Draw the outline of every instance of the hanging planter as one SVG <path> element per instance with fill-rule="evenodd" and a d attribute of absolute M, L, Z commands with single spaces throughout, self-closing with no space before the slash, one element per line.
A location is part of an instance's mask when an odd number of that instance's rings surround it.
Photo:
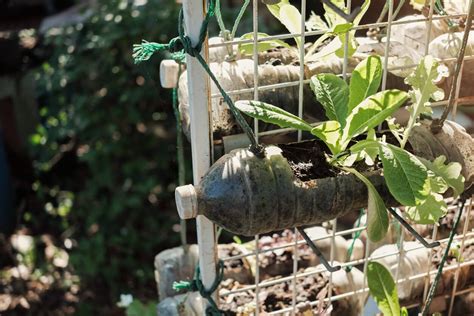
<path fill-rule="evenodd" d="M 202 179 L 198 186 L 188 185 L 176 188 L 176 201 L 180 217 L 184 219 L 194 218 L 198 215 L 203 215 L 231 232 L 248 236 L 304 225 L 313 225 L 336 218 L 348 212 L 367 206 L 367 187 L 352 174 L 338 173 L 327 164 L 323 155 L 325 147 L 321 142 L 313 141 L 289 145 L 269 146 L 265 148 L 265 158 L 259 158 L 247 149 L 237 149 L 219 159 Z M 473 141 L 460 125 L 447 121 L 441 132 L 434 136 L 426 126 L 416 127 L 410 139 L 411 152 L 417 156 L 430 160 L 443 155 L 447 157 L 447 161 L 461 163 L 462 173 L 466 180 L 466 187 L 469 187 L 474 175 L 474 163 L 472 159 Z M 382 197 L 387 206 L 395 206 L 399 204 L 391 195 L 385 183 L 381 169 L 363 172 Z M 294 160 L 295 156 L 301 156 L 302 151 L 307 159 Z"/>
<path fill-rule="evenodd" d="M 427 55 L 407 78 L 407 83 L 411 85 L 411 93 L 393 89 L 377 92 L 382 76 L 382 62 L 380 57 L 370 56 L 355 68 L 349 84 L 333 74 L 322 74 L 311 77 L 311 87 L 329 120 L 314 126 L 296 116 L 270 104 L 254 101 L 238 101 L 235 105 L 239 110 L 252 117 L 284 128 L 291 127 L 313 134 L 318 140 L 287 145 L 269 146 L 259 153 L 256 147 L 234 150 L 217 161 L 203 178 L 198 187 L 188 186 L 176 188 L 176 201 L 181 218 L 191 218 L 202 214 L 234 233 L 251 235 L 303 225 L 312 225 L 338 217 L 351 210 L 368 206 L 368 236 L 374 242 L 382 240 L 388 229 L 387 206 L 404 205 L 409 217 L 417 223 L 430 224 L 437 222 L 448 210 L 443 198 L 449 195 L 457 196 L 470 186 L 474 176 L 474 163 L 471 156 L 474 151 L 474 142 L 462 127 L 452 122 L 445 122 L 440 131 L 432 132 L 431 120 L 420 120 L 419 116 L 432 110 L 426 106 L 431 99 L 438 100 L 444 97 L 443 91 L 435 85 L 439 72 L 439 63 Z M 406 128 L 400 127 L 389 117 L 408 100 L 410 94 L 412 103 L 408 108 L 410 115 Z M 377 135 L 373 129 L 384 123 L 390 130 Z M 425 243 L 429 248 L 436 245 Z M 402 224 L 409 225 L 400 218 Z"/>

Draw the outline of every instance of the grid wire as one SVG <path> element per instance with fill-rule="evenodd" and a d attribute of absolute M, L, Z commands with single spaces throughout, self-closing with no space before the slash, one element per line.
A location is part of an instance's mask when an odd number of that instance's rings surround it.
<path fill-rule="evenodd" d="M 253 39 L 245 40 L 237 40 L 209 45 L 209 48 L 248 43 L 253 43 L 254 77 L 254 86 L 244 89 L 226 92 L 233 97 L 245 93 L 253 92 L 254 100 L 258 100 L 260 91 L 276 90 L 298 85 L 298 113 L 293 113 L 302 118 L 304 109 L 303 100 L 303 90 L 310 81 L 304 79 L 305 69 L 304 65 L 305 47 L 305 40 L 308 36 L 321 35 L 325 32 L 305 30 L 306 0 L 301 0 L 301 34 L 288 33 L 259 37 L 259 11 L 264 7 L 259 7 L 260 0 L 252 0 L 252 12 Z M 298 247 L 307 243 L 299 238 L 298 232 L 295 227 L 293 231 L 294 240 L 286 244 L 260 249 L 260 236 L 256 235 L 254 239 L 254 251 L 219 259 L 226 261 L 244 259 L 253 257 L 255 261 L 255 284 L 242 287 L 219 295 L 220 300 L 224 300 L 228 296 L 253 290 L 255 294 L 254 302 L 255 306 L 254 314 L 259 315 L 262 310 L 260 304 L 259 293 L 262 288 L 285 282 L 291 282 L 292 296 L 291 306 L 267 313 L 271 315 L 288 314 L 295 315 L 296 311 L 297 280 L 324 272 L 324 268 L 316 269 L 309 272 L 299 272 L 298 265 Z M 300 80 L 268 85 L 259 85 L 259 69 L 257 44 L 269 40 L 284 40 L 300 38 L 302 44 L 299 51 L 300 61 Z M 394 0 L 388 0 L 388 20 L 384 22 L 364 24 L 353 27 L 350 31 L 365 30 L 378 27 L 387 29 L 387 33 L 385 45 L 384 68 L 382 84 L 382 90 L 386 87 L 388 73 L 393 70 L 398 70 L 414 68 L 416 64 L 397 67 L 388 67 L 389 52 L 391 40 L 390 35 L 391 26 L 423 22 L 428 23 L 425 47 L 425 55 L 429 54 L 428 47 L 433 21 L 461 18 L 466 14 L 435 16 L 433 11 L 435 0 L 430 0 L 430 9 L 427 17 L 400 21 L 393 21 Z M 409 276 L 400 276 L 399 270 L 402 259 L 411 252 L 424 247 L 422 245 L 403 251 L 405 229 L 401 227 L 401 234 L 398 250 L 378 256 L 372 256 L 370 252 L 371 243 L 367 240 L 363 258 L 341 263 L 342 268 L 363 265 L 362 269 L 365 275 L 368 261 L 396 255 L 398 259 L 395 278 L 397 285 L 419 279 L 424 280 L 424 287 L 423 296 L 415 302 L 410 303 L 407 307 L 411 308 L 420 306 L 426 298 L 431 280 L 436 273 L 436 269 L 431 270 L 429 264 L 426 272 Z M 293 262 L 291 275 L 268 280 L 261 280 L 259 273 L 260 257 L 266 253 L 291 248 L 293 249 Z M 450 293 L 442 295 L 449 300 L 448 312 L 451 316 L 456 296 L 474 291 L 474 286 L 457 290 L 461 268 L 474 265 L 474 259 L 463 262 L 458 262 L 454 265 L 449 265 L 444 268 L 443 273 L 455 270 L 454 284 Z M 349 236 L 366 229 L 365 225 L 347 230 L 337 231 L 337 218 L 331 222 L 332 233 L 328 236 L 312 239 L 316 241 L 330 239 L 330 263 L 334 265 L 335 238 L 341 236 Z M 474 238 L 474 231 L 469 228 L 473 200 L 466 203 L 462 234 L 455 235 L 454 240 L 461 242 L 460 251 L 465 250 L 465 241 L 469 238 Z M 332 280 L 332 273 L 329 274 L 329 293 L 322 301 L 333 302 L 355 295 L 363 294 L 368 292 L 366 281 L 361 289 L 333 295 L 331 289 L 333 285 Z M 461 71 L 455 96 L 455 104 L 452 117 L 455 117 L 457 106 L 472 103 L 474 96 L 460 98 L 459 94 L 462 81 L 462 71 Z M 288 132 L 294 130 L 290 128 L 259 132 L 256 119 L 253 126 L 256 137 Z M 347 71 L 348 63 L 348 40 L 344 44 L 344 57 L 341 77 L 346 80 L 351 74 Z M 438 239 L 438 226 L 434 225 L 430 239 L 439 241 L 442 245 L 447 243 L 447 239 Z M 437 102 L 432 102 L 432 106 L 446 106 L 447 100 Z M 298 131 L 296 140 L 301 142 L 302 136 L 301 131 Z M 442 59 L 441 62 L 453 62 L 456 58 Z M 317 306 L 320 302 L 317 300 L 310 302 L 310 306 Z M 457 209 L 457 203 L 453 202 L 448 209 Z M 220 94 L 211 94 L 210 98 L 221 98 Z M 474 56 L 466 56 L 463 61 L 472 60 Z M 214 140 L 211 132 L 211 146 L 218 140 Z M 433 258 L 432 252 L 429 253 L 429 263 Z M 351 0 L 346 5 L 351 9 Z"/>

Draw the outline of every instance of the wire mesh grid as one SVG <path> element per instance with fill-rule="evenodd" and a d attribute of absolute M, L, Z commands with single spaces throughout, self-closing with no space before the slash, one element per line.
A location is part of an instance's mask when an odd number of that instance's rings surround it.
<path fill-rule="evenodd" d="M 230 96 L 236 97 L 244 93 L 253 93 L 254 100 L 258 100 L 260 91 L 275 91 L 286 87 L 297 86 L 299 97 L 297 115 L 302 119 L 304 110 L 303 97 L 303 89 L 310 81 L 304 79 L 305 71 L 304 59 L 306 38 L 309 36 L 322 35 L 322 31 L 305 31 L 306 0 L 301 0 L 301 34 L 287 33 L 263 37 L 259 35 L 259 10 L 264 9 L 259 0 L 252 0 L 251 12 L 252 12 L 253 40 L 237 40 L 210 45 L 206 48 L 248 43 L 253 43 L 253 58 L 254 62 L 253 87 L 227 92 Z M 253 251 L 219 258 L 224 261 L 229 261 L 253 258 L 255 284 L 242 285 L 237 288 L 219 292 L 217 302 L 225 302 L 229 297 L 252 291 L 253 299 L 253 308 L 249 313 L 257 315 L 263 314 L 261 295 L 261 290 L 275 284 L 288 283 L 288 290 L 291 294 L 291 300 L 288 305 L 265 313 L 269 315 L 295 315 L 297 310 L 298 280 L 326 271 L 325 267 L 302 272 L 299 262 L 299 251 L 301 246 L 305 244 L 295 227 L 293 231 L 293 241 L 272 247 L 261 248 L 261 236 L 255 235 Z M 257 44 L 269 40 L 284 40 L 300 38 L 302 43 L 299 50 L 300 65 L 299 80 L 269 85 L 259 85 L 259 70 Z M 429 251 L 425 272 L 407 276 L 400 273 L 400 268 L 403 257 L 424 247 L 420 244 L 405 251 L 404 246 L 405 227 L 401 227 L 401 232 L 397 251 L 387 252 L 377 256 L 371 254 L 369 241 L 367 240 L 363 257 L 358 259 L 340 263 L 343 268 L 358 266 L 366 273 L 368 262 L 388 257 L 396 257 L 397 265 L 394 277 L 398 285 L 421 279 L 424 284 L 422 296 L 410 302 L 406 307 L 410 308 L 422 305 L 427 296 L 431 280 L 437 271 L 429 264 L 435 255 L 435 251 Z M 388 0 L 388 21 L 354 26 L 351 30 L 367 30 L 373 28 L 384 28 L 388 31 L 385 40 L 385 54 L 383 60 L 384 69 L 382 83 L 382 91 L 386 87 L 388 73 L 393 70 L 415 68 L 416 64 L 393 67 L 389 67 L 390 33 L 391 26 L 423 22 L 428 23 L 424 54 L 428 55 L 432 21 L 462 18 L 466 14 L 458 14 L 435 16 L 434 11 L 435 0 L 428 1 L 430 9 L 426 17 L 397 21 L 393 20 L 394 6 L 393 0 Z M 293 261 L 291 273 L 276 278 L 262 279 L 260 275 L 260 260 L 266 253 L 293 248 Z M 203 279 L 212 280 L 215 274 L 213 268 L 217 254 L 216 244 L 208 241 L 215 240 L 213 227 L 207 223 L 203 225 L 198 225 L 198 234 L 209 236 L 199 241 L 201 252 L 200 256 Z M 460 260 L 445 267 L 442 273 L 454 273 L 452 289 L 437 295 L 448 299 L 447 314 L 452 315 L 454 302 L 456 296 L 474 291 L 474 286 L 460 287 L 461 270 L 474 264 L 474 259 L 464 261 Z M 361 295 L 369 291 L 365 279 L 363 287 L 340 293 L 333 293 L 333 273 L 329 273 L 327 295 L 309 302 L 311 307 L 317 306 L 321 302 L 335 302 L 354 295 Z M 313 239 L 313 241 L 330 240 L 331 245 L 329 259 L 332 265 L 335 261 L 335 249 L 336 237 L 341 236 L 349 237 L 366 229 L 365 225 L 351 229 L 337 230 L 338 222 L 335 218 L 329 225 L 332 231 L 328 236 Z M 468 240 L 474 237 L 474 231 L 470 225 L 473 201 L 469 200 L 465 207 L 461 233 L 456 234 L 454 238 L 460 245 L 460 254 L 464 251 Z M 457 106 L 471 103 L 470 97 L 458 97 L 463 76 L 461 71 L 455 96 L 455 115 Z M 344 44 L 344 56 L 341 77 L 347 79 L 352 74 L 348 70 L 348 40 Z M 254 131 L 257 137 L 292 131 L 291 128 L 266 131 L 259 131 L 257 121 L 254 121 Z M 209 105 L 210 98 L 221 98 L 221 94 L 210 94 L 209 83 L 205 90 L 201 89 L 202 97 Z M 447 238 L 439 238 L 437 225 L 432 226 L 431 240 L 439 240 L 442 246 L 447 244 Z M 194 25 L 190 20 L 201 21 L 203 17 L 195 12 L 186 14 L 185 10 L 186 25 Z M 212 138 L 211 128 L 212 124 L 208 124 L 206 132 L 210 139 L 208 148 L 213 151 L 212 145 L 218 140 Z M 202 146 L 202 139 L 192 139 L 192 147 Z M 448 100 L 433 102 L 432 106 L 447 106 Z M 458 212 L 458 204 L 452 200 L 449 209 Z M 300 141 L 303 135 L 298 130 L 295 141 Z M 440 62 L 454 62 L 456 58 L 445 59 Z M 350 12 L 351 0 L 345 2 Z M 464 61 L 471 60 L 474 56 L 465 56 Z M 195 0 L 186 0 L 184 4 L 191 3 Z M 194 151 L 192 156 L 203 154 Z M 200 78 L 191 73 L 189 77 Z M 193 71 L 188 64 L 188 72 Z M 200 177 L 205 170 L 200 170 Z M 200 180 L 195 176 L 195 183 Z"/>

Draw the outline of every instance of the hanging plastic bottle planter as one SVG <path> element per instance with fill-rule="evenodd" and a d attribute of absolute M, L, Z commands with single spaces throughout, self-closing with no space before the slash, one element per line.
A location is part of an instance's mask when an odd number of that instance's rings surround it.
<path fill-rule="evenodd" d="M 291 145 L 265 147 L 265 158 L 259 158 L 247 149 L 237 149 L 222 157 L 211 167 L 198 186 L 189 185 L 178 187 L 176 191 L 176 202 L 180 218 L 188 219 L 203 215 L 233 233 L 249 236 L 304 225 L 313 225 L 339 217 L 350 211 L 367 206 L 368 188 L 352 174 L 341 174 L 311 179 L 301 179 L 296 175 L 291 165 L 295 163 L 284 156 L 296 152 L 305 143 L 296 143 Z M 474 172 L 472 153 L 473 141 L 460 125 L 452 122 L 445 122 L 443 130 L 435 136 L 425 126 L 416 128 L 409 140 L 411 152 L 417 156 L 430 160 L 443 155 L 447 157 L 447 161 L 461 163 L 462 173 L 466 179 L 472 179 Z M 390 194 L 380 170 L 364 173 L 380 194 L 387 206 L 395 206 L 399 204 Z M 313 152 L 323 149 L 324 145 L 319 142 L 311 142 Z M 327 168 L 326 173 L 332 173 Z"/>

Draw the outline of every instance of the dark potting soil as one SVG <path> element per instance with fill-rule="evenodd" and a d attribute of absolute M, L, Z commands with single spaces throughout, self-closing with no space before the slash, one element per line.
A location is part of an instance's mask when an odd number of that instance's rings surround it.
<path fill-rule="evenodd" d="M 313 139 L 299 142 L 284 144 L 278 144 L 278 146 L 282 151 L 282 155 L 286 158 L 296 177 L 302 181 L 306 181 L 341 175 L 345 172 L 330 165 L 327 161 L 326 154 L 330 154 L 329 148 L 321 141 Z M 353 167 L 360 172 L 366 172 L 381 169 L 380 163 L 377 163 L 373 166 L 366 165 L 364 161 L 359 161 L 354 163 Z M 385 132 L 376 135 L 379 137 L 385 135 L 387 143 L 399 146 L 398 142 L 394 136 L 389 132 Z M 366 139 L 366 135 L 362 135 L 356 138 L 357 141 Z M 412 152 L 412 148 L 408 142 L 405 150 Z M 351 143 L 348 148 L 352 145 Z"/>
<path fill-rule="evenodd" d="M 317 179 L 336 176 L 339 172 L 339 170 L 335 169 L 327 162 L 325 154 L 326 150 L 325 145 L 318 141 L 314 140 L 309 140 L 296 143 L 284 144 L 277 145 L 282 151 L 282 155 L 286 158 L 296 177 L 302 181 L 308 181 L 313 179 Z"/>
<path fill-rule="evenodd" d="M 310 307 L 309 302 L 323 299 L 327 296 L 328 288 L 328 278 L 322 274 L 318 274 L 296 279 L 296 295 L 297 315 L 301 315 L 304 310 L 312 310 L 315 312 L 326 309 L 326 305 Z M 293 298 L 293 287 L 292 280 L 266 287 L 261 287 L 259 290 L 260 313 L 270 312 L 280 310 L 291 306 Z M 220 309 L 224 311 L 224 315 L 244 315 L 246 310 L 250 315 L 254 310 L 255 294 L 255 290 L 247 290 L 247 291 L 225 296 L 221 299 Z M 220 292 L 221 295 L 230 290 L 235 290 L 246 286 L 229 279 L 223 282 Z M 338 301 L 334 305 L 337 310 Z M 298 272 L 304 272 L 303 268 Z"/>

